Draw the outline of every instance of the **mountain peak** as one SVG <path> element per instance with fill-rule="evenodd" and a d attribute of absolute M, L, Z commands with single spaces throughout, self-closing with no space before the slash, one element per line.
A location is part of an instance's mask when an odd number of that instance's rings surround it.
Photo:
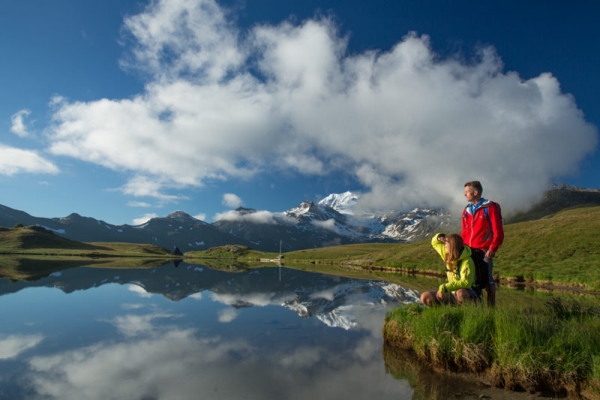
<path fill-rule="evenodd" d="M 169 214 L 168 214 L 166 218 L 179 219 L 193 219 L 193 217 L 183 211 L 176 211 Z"/>
<path fill-rule="evenodd" d="M 353 214 L 353 209 L 358 199 L 358 195 L 350 191 L 345 192 L 340 194 L 331 194 L 321 200 L 318 204 L 322 206 L 326 206 L 330 207 L 338 212 L 342 214 Z"/>
<path fill-rule="evenodd" d="M 239 207 L 234 210 L 241 215 L 243 215 L 252 214 L 257 212 L 256 209 L 241 207 Z"/>

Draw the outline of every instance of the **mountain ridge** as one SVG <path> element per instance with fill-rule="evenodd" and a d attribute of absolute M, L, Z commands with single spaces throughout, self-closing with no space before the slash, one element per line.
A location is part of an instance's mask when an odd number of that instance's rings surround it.
<path fill-rule="evenodd" d="M 164 217 L 156 217 L 140 225 L 113 225 L 103 221 L 73 213 L 61 218 L 44 218 L 31 216 L 25 212 L 0 205 L 0 226 L 11 227 L 18 223 L 41 226 L 65 238 L 82 242 L 124 242 L 156 245 L 168 249 L 178 248 L 182 251 L 202 250 L 228 244 L 238 244 L 262 251 L 289 251 L 355 243 L 405 243 L 422 239 L 438 231 L 460 230 L 458 217 L 443 209 L 417 208 L 407 212 L 390 210 L 385 212 L 364 214 L 357 213 L 354 207 L 359 195 L 348 191 L 340 194 L 331 194 L 317 203 L 307 200 L 288 210 L 277 213 L 240 207 L 227 213 L 226 217 L 211 224 L 197 219 L 183 211 L 175 211 Z M 564 185 L 558 185 L 546 193 L 545 199 L 524 212 L 505 222 L 517 222 L 540 218 L 565 208 L 583 204 L 600 204 L 600 190 L 577 188 Z"/>

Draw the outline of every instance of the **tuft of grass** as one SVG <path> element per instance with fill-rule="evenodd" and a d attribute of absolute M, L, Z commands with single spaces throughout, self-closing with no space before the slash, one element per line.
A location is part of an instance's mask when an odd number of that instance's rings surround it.
<path fill-rule="evenodd" d="M 585 390 L 600 390 L 599 380 L 600 342 L 600 309 L 572 300 L 554 298 L 538 309 L 524 309 L 516 307 L 490 308 L 473 305 L 458 307 L 437 307 L 417 309 L 413 306 L 392 310 L 386 317 L 383 332 L 386 343 L 414 351 L 417 356 L 433 365 L 454 371 L 471 372 L 486 372 L 493 383 L 510 389 L 524 389 L 531 391 L 567 392 L 578 396 Z"/>

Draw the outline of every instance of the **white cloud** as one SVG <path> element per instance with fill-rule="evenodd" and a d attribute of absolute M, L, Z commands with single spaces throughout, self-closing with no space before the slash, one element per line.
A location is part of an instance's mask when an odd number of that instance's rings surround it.
<path fill-rule="evenodd" d="M 311 221 L 312 224 L 322 229 L 324 229 L 329 230 L 336 233 L 339 233 L 334 219 L 330 219 L 323 221 L 315 220 Z"/>
<path fill-rule="evenodd" d="M 29 136 L 30 133 L 28 131 L 25 123 L 24 118 L 28 117 L 31 113 L 31 111 L 27 109 L 23 109 L 12 115 L 11 120 L 11 126 L 10 131 L 21 137 Z"/>
<path fill-rule="evenodd" d="M 164 191 L 232 178 L 249 178 L 264 171 L 283 170 L 309 175 L 348 174 L 370 189 L 360 200 L 362 207 L 407 209 L 417 205 L 463 205 L 462 184 L 476 178 L 484 184 L 484 194 L 502 203 L 505 211 L 519 207 L 541 195 L 551 179 L 575 173 L 581 160 L 598 146 L 597 128 L 586 122 L 573 97 L 561 92 L 558 80 L 548 72 L 524 81 L 516 72 L 503 72 L 503 63 L 492 47 L 483 49 L 478 59 L 467 64 L 454 57 L 444 58 L 433 51 L 426 35 L 408 34 L 390 49 L 353 54 L 346 52 L 347 40 L 329 19 L 311 19 L 300 24 L 258 25 L 242 36 L 226 11 L 211 0 L 154 1 L 141 14 L 125 19 L 125 31 L 129 33 L 130 55 L 122 64 L 128 68 L 143 70 L 151 77 L 144 92 L 132 98 L 83 102 L 53 101 L 56 108 L 51 133 L 51 152 L 95 163 L 112 169 L 130 171 L 135 177 L 121 189 L 128 195 L 153 197 L 172 202 L 179 198 Z"/>
<path fill-rule="evenodd" d="M 154 213 L 147 213 L 142 216 L 138 218 L 133 219 L 132 222 L 133 225 L 141 225 L 147 222 L 153 218 L 159 217 L 158 216 L 158 215 Z"/>
<path fill-rule="evenodd" d="M 241 213 L 235 210 L 230 210 L 223 213 L 218 213 L 213 217 L 214 221 L 226 220 L 227 221 L 244 221 L 257 224 L 268 224 L 272 225 L 279 224 L 285 224 L 292 225 L 297 222 L 293 217 L 289 217 L 282 213 L 274 213 L 267 211 L 257 211 L 249 213 L 241 212 Z"/>
<path fill-rule="evenodd" d="M 149 203 L 137 201 L 130 201 L 126 204 L 130 207 L 139 207 L 144 208 L 151 207 L 151 205 Z"/>
<path fill-rule="evenodd" d="M 197 214 L 193 216 L 194 218 L 199 220 L 201 221 L 205 221 L 207 216 L 206 215 L 205 213 L 199 213 L 201 214 Z"/>
<path fill-rule="evenodd" d="M 122 188 L 118 189 L 128 195 L 132 195 L 137 197 L 141 197 L 145 196 L 157 198 L 162 202 L 175 202 L 181 199 L 187 199 L 183 196 L 167 195 L 161 192 L 162 188 L 175 187 L 180 185 L 175 185 L 145 176 L 139 176 L 139 175 L 129 180 Z"/>
<path fill-rule="evenodd" d="M 228 207 L 233 208 L 237 208 L 243 205 L 243 200 L 242 202 L 241 198 L 234 194 L 230 193 L 227 193 L 223 195 L 222 204 Z"/>
<path fill-rule="evenodd" d="M 43 335 L 10 335 L 8 336 L 0 336 L 0 360 L 4 360 L 13 358 L 25 351 L 38 345 L 43 339 Z"/>
<path fill-rule="evenodd" d="M 60 171 L 53 163 L 40 156 L 36 152 L 7 146 L 0 144 L 0 174 L 10 176 L 19 173 L 39 173 L 56 174 Z"/>

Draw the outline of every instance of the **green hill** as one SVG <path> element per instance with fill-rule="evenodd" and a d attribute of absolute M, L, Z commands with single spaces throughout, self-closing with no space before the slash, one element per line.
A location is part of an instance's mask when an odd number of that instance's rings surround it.
<path fill-rule="evenodd" d="M 505 225 L 505 240 L 495 259 L 494 273 L 501 279 L 509 279 L 523 282 L 527 281 L 541 283 L 550 282 L 554 284 L 567 285 L 584 288 L 588 290 L 600 290 L 600 246 L 596 241 L 600 236 L 600 206 L 577 206 L 537 220 L 510 224 Z M 376 270 L 380 269 L 438 276 L 443 276 L 444 267 L 442 261 L 431 248 L 430 239 L 408 244 L 365 244 L 347 245 L 312 249 L 289 252 L 284 254 L 284 263 L 303 263 L 350 266 Z M 271 253 L 241 255 L 238 259 L 247 259 L 259 257 L 274 258 L 275 254 Z M 195 253 L 196 258 L 209 257 L 209 251 Z"/>
<path fill-rule="evenodd" d="M 85 243 L 63 238 L 39 226 L 29 226 L 27 227 L 5 228 L 0 227 L 0 254 L 41 255 L 64 256 L 101 257 L 164 257 L 169 256 L 169 252 L 165 249 L 152 245 L 146 245 L 126 243 Z"/>

